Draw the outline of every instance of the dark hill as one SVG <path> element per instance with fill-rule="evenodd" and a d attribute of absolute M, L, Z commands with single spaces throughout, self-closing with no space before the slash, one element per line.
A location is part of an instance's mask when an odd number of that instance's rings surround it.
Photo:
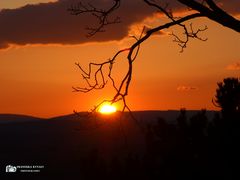
<path fill-rule="evenodd" d="M 44 118 L 40 118 L 26 115 L 9 114 L 8 114 L 0 114 L 0 123 L 6 123 L 21 122 L 29 122 L 36 121 L 45 120 Z"/>

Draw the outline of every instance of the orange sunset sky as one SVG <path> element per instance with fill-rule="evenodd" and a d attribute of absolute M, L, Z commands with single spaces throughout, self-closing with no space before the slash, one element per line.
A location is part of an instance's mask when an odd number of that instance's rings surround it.
<path fill-rule="evenodd" d="M 0 7 L 0 113 L 11 113 L 32 115 L 42 117 L 49 117 L 71 113 L 75 110 L 80 111 L 88 111 L 95 105 L 105 99 L 110 98 L 114 95 L 110 83 L 105 90 L 94 91 L 87 94 L 72 92 L 72 86 L 85 86 L 79 70 L 73 63 L 78 62 L 87 68 L 87 64 L 91 61 L 101 62 L 111 57 L 117 51 L 129 45 L 133 42 L 128 35 L 137 35 L 144 24 L 151 27 L 165 21 L 160 15 L 156 15 L 152 9 L 147 7 L 138 0 L 130 1 L 125 0 L 121 8 L 114 13 L 121 17 L 122 23 L 107 27 L 107 31 L 90 38 L 86 37 L 87 32 L 85 27 L 96 22 L 89 15 L 73 16 L 65 10 L 77 0 L 61 0 L 57 1 L 41 0 L 0 0 Z M 202 38 L 209 38 L 206 42 L 195 40 L 190 41 L 187 47 L 182 54 L 178 45 L 172 42 L 173 38 L 167 34 L 173 31 L 178 33 L 178 29 L 173 28 L 154 36 L 142 44 L 139 55 L 134 63 L 133 76 L 132 82 L 127 100 L 132 110 L 158 110 L 179 109 L 183 107 L 190 109 L 216 109 L 211 101 L 215 94 L 217 83 L 227 77 L 240 77 L 240 34 L 205 18 L 192 21 L 194 28 L 208 26 L 208 30 L 201 33 Z M 240 4 L 238 0 L 229 1 L 223 0 L 222 5 L 236 17 L 240 18 Z M 121 72 L 125 71 L 126 54 L 122 54 L 116 64 L 114 71 L 115 76 L 120 78 Z M 105 6 L 109 5 L 110 0 L 90 1 Z M 182 8 L 173 3 L 177 13 L 184 13 Z"/>

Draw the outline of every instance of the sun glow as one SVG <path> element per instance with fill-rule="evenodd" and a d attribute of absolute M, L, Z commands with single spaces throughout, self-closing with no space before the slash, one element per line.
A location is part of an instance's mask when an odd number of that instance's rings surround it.
<path fill-rule="evenodd" d="M 99 110 L 100 113 L 105 114 L 111 114 L 116 112 L 117 110 L 115 106 L 110 104 L 105 104 L 101 106 Z"/>

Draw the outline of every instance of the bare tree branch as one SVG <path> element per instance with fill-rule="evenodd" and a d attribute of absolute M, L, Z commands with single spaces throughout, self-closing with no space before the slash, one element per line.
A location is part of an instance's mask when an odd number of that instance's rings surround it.
<path fill-rule="evenodd" d="M 96 111 L 102 104 L 106 102 L 110 102 L 112 104 L 121 101 L 123 102 L 123 106 L 122 111 L 125 111 L 126 109 L 130 111 L 130 109 L 127 104 L 126 99 L 127 94 L 128 96 L 129 87 L 132 79 L 133 67 L 133 63 L 136 58 L 139 51 L 140 45 L 146 40 L 153 34 L 163 29 L 166 29 L 172 26 L 177 25 L 184 22 L 197 17 L 201 17 L 202 15 L 198 13 L 194 14 L 192 14 L 184 17 L 154 28 L 149 30 L 143 35 L 145 28 L 143 30 L 139 38 L 135 37 L 136 41 L 131 47 L 123 49 L 119 51 L 109 60 L 105 61 L 101 63 L 90 63 L 88 69 L 88 71 L 86 71 L 81 67 L 79 63 L 75 63 L 79 68 L 82 74 L 83 79 L 87 82 L 88 87 L 83 88 L 79 87 L 73 87 L 74 91 L 77 92 L 83 92 L 85 93 L 93 90 L 100 89 L 104 88 L 106 84 L 107 81 L 104 75 L 105 74 L 106 75 L 107 74 L 108 78 L 112 81 L 112 84 L 116 92 L 112 99 L 108 100 L 106 100 L 97 105 L 92 111 Z M 122 53 L 127 51 L 128 53 L 127 57 L 128 66 L 128 70 L 121 82 L 119 86 L 117 86 L 113 77 L 112 76 L 112 72 L 114 63 L 117 59 L 117 57 Z M 103 72 L 103 68 L 104 66 L 108 66 L 108 72 L 106 73 Z M 90 84 L 89 79 L 93 78 L 94 80 L 94 84 Z M 195 38 L 196 34 L 196 32 L 189 36 L 190 37 Z M 93 66 L 98 67 L 96 71 L 94 73 L 93 70 Z M 101 82 L 100 82 L 98 77 L 99 77 L 100 75 Z"/>
<path fill-rule="evenodd" d="M 236 19 L 232 16 L 227 13 L 216 5 L 213 0 L 205 0 L 205 1 L 209 7 L 209 8 L 198 2 L 194 0 L 177 0 L 181 3 L 197 11 L 203 15 L 204 16 L 212 20 L 237 32 L 240 32 L 240 21 Z"/>
<path fill-rule="evenodd" d="M 70 11 L 72 15 L 77 15 L 85 13 L 89 13 L 96 17 L 98 21 L 98 26 L 94 27 L 87 27 L 87 29 L 89 32 L 87 36 L 90 37 L 94 35 L 98 32 L 105 32 L 104 27 L 108 25 L 113 24 L 120 23 L 120 18 L 118 17 L 113 18 L 115 19 L 109 20 L 109 16 L 112 15 L 110 14 L 120 7 L 120 0 L 113 0 L 114 3 L 109 9 L 105 10 L 96 8 L 95 6 L 89 3 L 86 5 L 85 5 L 81 2 L 80 2 L 76 5 L 72 5 L 69 9 L 68 7 L 68 11 Z"/>
<path fill-rule="evenodd" d="M 110 80 L 115 91 L 112 99 L 105 100 L 93 108 L 92 111 L 97 111 L 102 104 L 106 102 L 113 104 L 122 100 L 123 104 L 122 112 L 123 111 L 127 110 L 131 112 L 127 104 L 126 97 L 129 92 L 129 87 L 131 83 L 133 71 L 133 63 L 139 52 L 140 45 L 154 34 L 162 30 L 175 26 L 179 26 L 182 30 L 182 37 L 174 33 L 170 34 L 174 37 L 173 41 L 178 43 L 181 48 L 181 53 L 186 47 L 190 39 L 197 39 L 203 41 L 208 40 L 199 36 L 199 32 L 206 31 L 207 27 L 197 29 L 193 27 L 192 23 L 184 24 L 190 20 L 201 17 L 206 17 L 240 33 L 240 22 L 217 6 L 213 0 L 202 0 L 201 2 L 194 0 L 176 0 L 179 2 L 194 10 L 194 13 L 183 17 L 174 17 L 171 10 L 167 6 L 163 7 L 152 0 L 143 0 L 148 6 L 156 8 L 160 12 L 167 17 L 171 21 L 164 24 L 161 24 L 153 28 L 149 29 L 145 32 L 145 27 L 139 37 L 132 36 L 136 41 L 128 48 L 123 49 L 117 52 L 112 58 L 101 63 L 90 63 L 87 71 L 83 69 L 79 63 L 76 63 L 81 72 L 83 79 L 87 82 L 87 87 L 73 87 L 74 92 L 83 92 L 85 93 L 94 90 L 104 88 L 109 79 Z M 120 22 L 118 18 L 112 21 L 108 20 L 110 14 L 118 8 L 119 8 L 121 0 L 113 0 L 114 2 L 113 6 L 107 10 L 102 10 L 97 8 L 92 5 L 88 4 L 88 6 L 84 5 L 81 3 L 69 9 L 72 14 L 76 15 L 84 13 L 90 13 L 98 19 L 99 25 L 94 28 L 88 28 L 90 31 L 88 35 L 92 36 L 99 32 L 104 31 L 104 27 L 111 24 Z M 119 85 L 117 85 L 112 75 L 113 68 L 118 56 L 124 52 L 128 52 L 126 59 L 128 66 L 128 70 L 122 79 Z M 108 67 L 107 72 L 104 72 L 104 67 Z M 94 84 L 89 82 L 93 80 Z M 94 72 L 93 69 L 97 69 Z"/>
<path fill-rule="evenodd" d="M 187 45 L 187 44 L 190 38 L 194 38 L 202 41 L 207 41 L 207 38 L 198 37 L 200 36 L 198 34 L 203 31 L 207 30 L 207 26 L 203 27 L 205 28 L 195 30 L 194 31 L 193 26 L 191 22 L 189 30 L 186 25 L 182 25 L 182 26 L 184 30 L 183 35 L 184 33 L 185 39 L 180 38 L 180 37 L 172 32 L 170 35 L 172 35 L 174 38 L 174 42 L 178 43 L 178 44 L 181 48 L 180 52 L 182 53 L 185 47 L 186 49 Z"/>

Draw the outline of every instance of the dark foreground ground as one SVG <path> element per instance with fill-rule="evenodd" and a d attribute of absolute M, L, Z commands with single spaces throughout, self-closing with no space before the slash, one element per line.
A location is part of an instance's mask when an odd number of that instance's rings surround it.
<path fill-rule="evenodd" d="M 230 120 L 222 119 L 218 112 L 206 111 L 191 111 L 187 112 L 171 111 L 150 111 L 148 112 L 135 112 L 136 120 L 130 118 L 128 114 L 109 116 L 104 116 L 100 115 L 88 117 L 85 113 L 71 115 L 48 119 L 33 118 L 28 116 L 8 115 L 0 115 L 0 179 L 4 178 L 7 179 L 15 177 L 18 179 L 77 179 L 81 180 L 90 179 L 168 179 L 191 179 L 196 180 L 209 179 L 239 179 L 240 168 L 238 156 L 240 152 L 238 146 L 240 142 L 239 140 L 240 129 L 238 121 L 229 119 Z M 17 168 L 17 172 L 6 172 L 6 165 L 19 166 L 41 166 L 40 172 L 20 172 L 23 167 Z"/>

